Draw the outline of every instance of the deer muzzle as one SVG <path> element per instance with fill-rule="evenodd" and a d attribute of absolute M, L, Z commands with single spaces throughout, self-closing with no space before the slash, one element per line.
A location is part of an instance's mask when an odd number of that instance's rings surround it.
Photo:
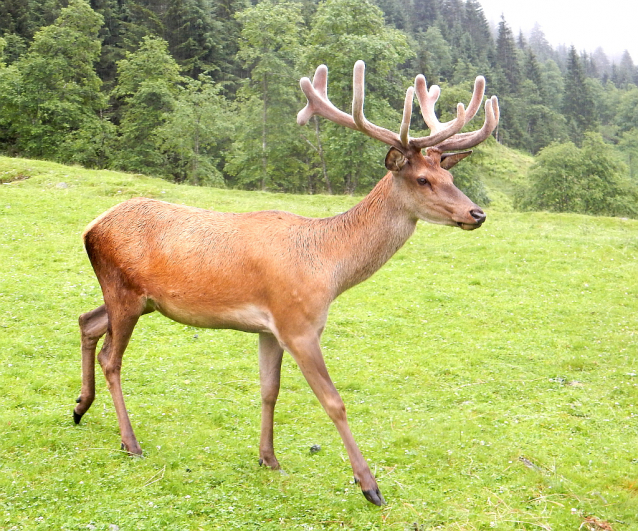
<path fill-rule="evenodd" d="M 486 215 L 484 211 L 478 207 L 476 207 L 469 212 L 475 223 L 457 222 L 457 225 L 464 230 L 474 230 L 478 228 L 483 224 L 486 219 Z"/>

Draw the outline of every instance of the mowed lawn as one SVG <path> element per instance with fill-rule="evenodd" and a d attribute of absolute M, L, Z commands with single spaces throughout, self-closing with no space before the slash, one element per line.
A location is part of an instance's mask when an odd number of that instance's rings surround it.
<path fill-rule="evenodd" d="M 77 427 L 71 417 L 81 382 L 78 315 L 101 304 L 101 293 L 79 239 L 84 226 L 101 212 L 124 199 L 140 195 L 224 211 L 279 209 L 310 216 L 329 216 L 350 208 L 357 198 L 266 194 L 178 186 L 158 179 L 0 157 L 0 179 L 15 182 L 0 185 L 0 529 L 148 530 L 247 529 L 297 529 L 496 530 L 638 529 L 638 221 L 540 213 L 489 213 L 485 226 L 472 232 L 420 223 L 412 240 L 378 273 L 334 302 L 322 343 L 327 364 L 347 407 L 351 427 L 388 503 L 382 509 L 368 504 L 355 484 L 340 438 L 289 355 L 284 358 L 281 395 L 275 414 L 275 446 L 285 474 L 258 467 L 260 401 L 255 336 L 238 332 L 196 329 L 171 322 L 157 313 L 141 317 L 123 361 L 123 387 L 133 425 L 145 454 L 141 460 L 120 452 L 119 432 L 111 399 L 98 365 L 96 401 Z"/>

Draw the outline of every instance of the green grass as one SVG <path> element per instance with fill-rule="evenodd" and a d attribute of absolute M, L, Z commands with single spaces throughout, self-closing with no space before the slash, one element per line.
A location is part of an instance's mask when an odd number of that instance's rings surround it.
<path fill-rule="evenodd" d="M 345 210 L 357 200 L 349 197 L 303 197 L 185 187 L 150 178 L 0 157 L 1 180 L 23 179 L 0 187 L 0 529 L 163 529 L 180 530 L 217 529 L 576 530 L 588 515 L 610 523 L 614 530 L 638 529 L 638 221 L 592 217 L 489 211 L 485 227 L 473 232 L 420 224 L 414 237 L 377 275 L 334 302 L 323 341 L 326 362 L 347 406 L 352 429 L 389 505 L 379 509 L 366 502 L 352 478 L 345 451 L 335 430 L 289 356 L 284 359 L 282 390 L 276 413 L 275 446 L 286 475 L 258 467 L 259 408 L 256 336 L 236 332 L 193 329 L 152 314 L 141 319 L 124 359 L 123 386 L 132 421 L 146 457 L 132 459 L 119 451 L 119 433 L 112 403 L 99 369 L 96 401 L 79 426 L 73 424 L 71 412 L 80 388 L 78 315 L 101 304 L 99 289 L 79 239 L 84 226 L 102 211 L 124 199 L 142 195 L 214 209 L 240 211 L 276 208 L 321 217 Z M 313 456 L 308 449 L 316 443 L 323 449 Z"/>

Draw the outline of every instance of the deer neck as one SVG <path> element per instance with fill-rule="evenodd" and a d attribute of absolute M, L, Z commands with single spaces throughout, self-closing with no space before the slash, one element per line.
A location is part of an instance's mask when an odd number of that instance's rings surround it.
<path fill-rule="evenodd" d="M 330 240 L 325 243 L 333 248 L 330 253 L 334 258 L 333 278 L 335 291 L 335 296 L 368 278 L 384 265 L 405 243 L 414 232 L 417 220 L 407 212 L 392 174 L 388 173 L 362 201 L 343 214 L 324 220 L 327 225 L 325 234 Z"/>

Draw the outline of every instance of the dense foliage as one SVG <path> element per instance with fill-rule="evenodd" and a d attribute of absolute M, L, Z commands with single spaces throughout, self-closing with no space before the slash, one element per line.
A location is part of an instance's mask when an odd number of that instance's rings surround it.
<path fill-rule="evenodd" d="M 600 48 L 591 54 L 561 47 L 552 49 L 538 26 L 527 36 L 515 36 L 504 18 L 492 29 L 477 0 L 266 0 L 253 4 L 247 0 L 6 0 L 0 7 L 0 150 L 6 153 L 158 175 L 177 182 L 312 193 L 351 193 L 368 189 L 383 174 L 384 145 L 317 118 L 301 129 L 294 120 L 305 101 L 297 80 L 323 62 L 330 68 L 330 98 L 345 111 L 350 106 L 352 66 L 357 59 L 366 60 L 366 113 L 373 122 L 396 130 L 404 92 L 418 72 L 443 88 L 437 112 L 446 119 L 459 101 L 467 101 L 475 74 L 486 75 L 489 93 L 497 93 L 503 110 L 496 138 L 505 145 L 535 154 L 544 149 L 578 150 L 590 133 L 599 132 L 606 142 L 601 149 L 623 163 L 613 171 L 635 182 L 638 174 L 638 70 L 627 52 L 615 63 Z M 489 200 L 471 165 L 459 176 L 463 187 L 484 203 Z M 416 112 L 412 123 L 415 134 L 426 127 Z"/>
<path fill-rule="evenodd" d="M 552 144 L 541 151 L 534 166 L 530 170 L 530 187 L 520 204 L 525 208 L 558 212 L 578 212 L 587 214 L 633 216 L 638 215 L 638 195 L 630 181 L 622 177 L 621 166 L 607 148 L 600 134 L 587 133 L 581 149 L 571 142 L 560 144 Z"/>

